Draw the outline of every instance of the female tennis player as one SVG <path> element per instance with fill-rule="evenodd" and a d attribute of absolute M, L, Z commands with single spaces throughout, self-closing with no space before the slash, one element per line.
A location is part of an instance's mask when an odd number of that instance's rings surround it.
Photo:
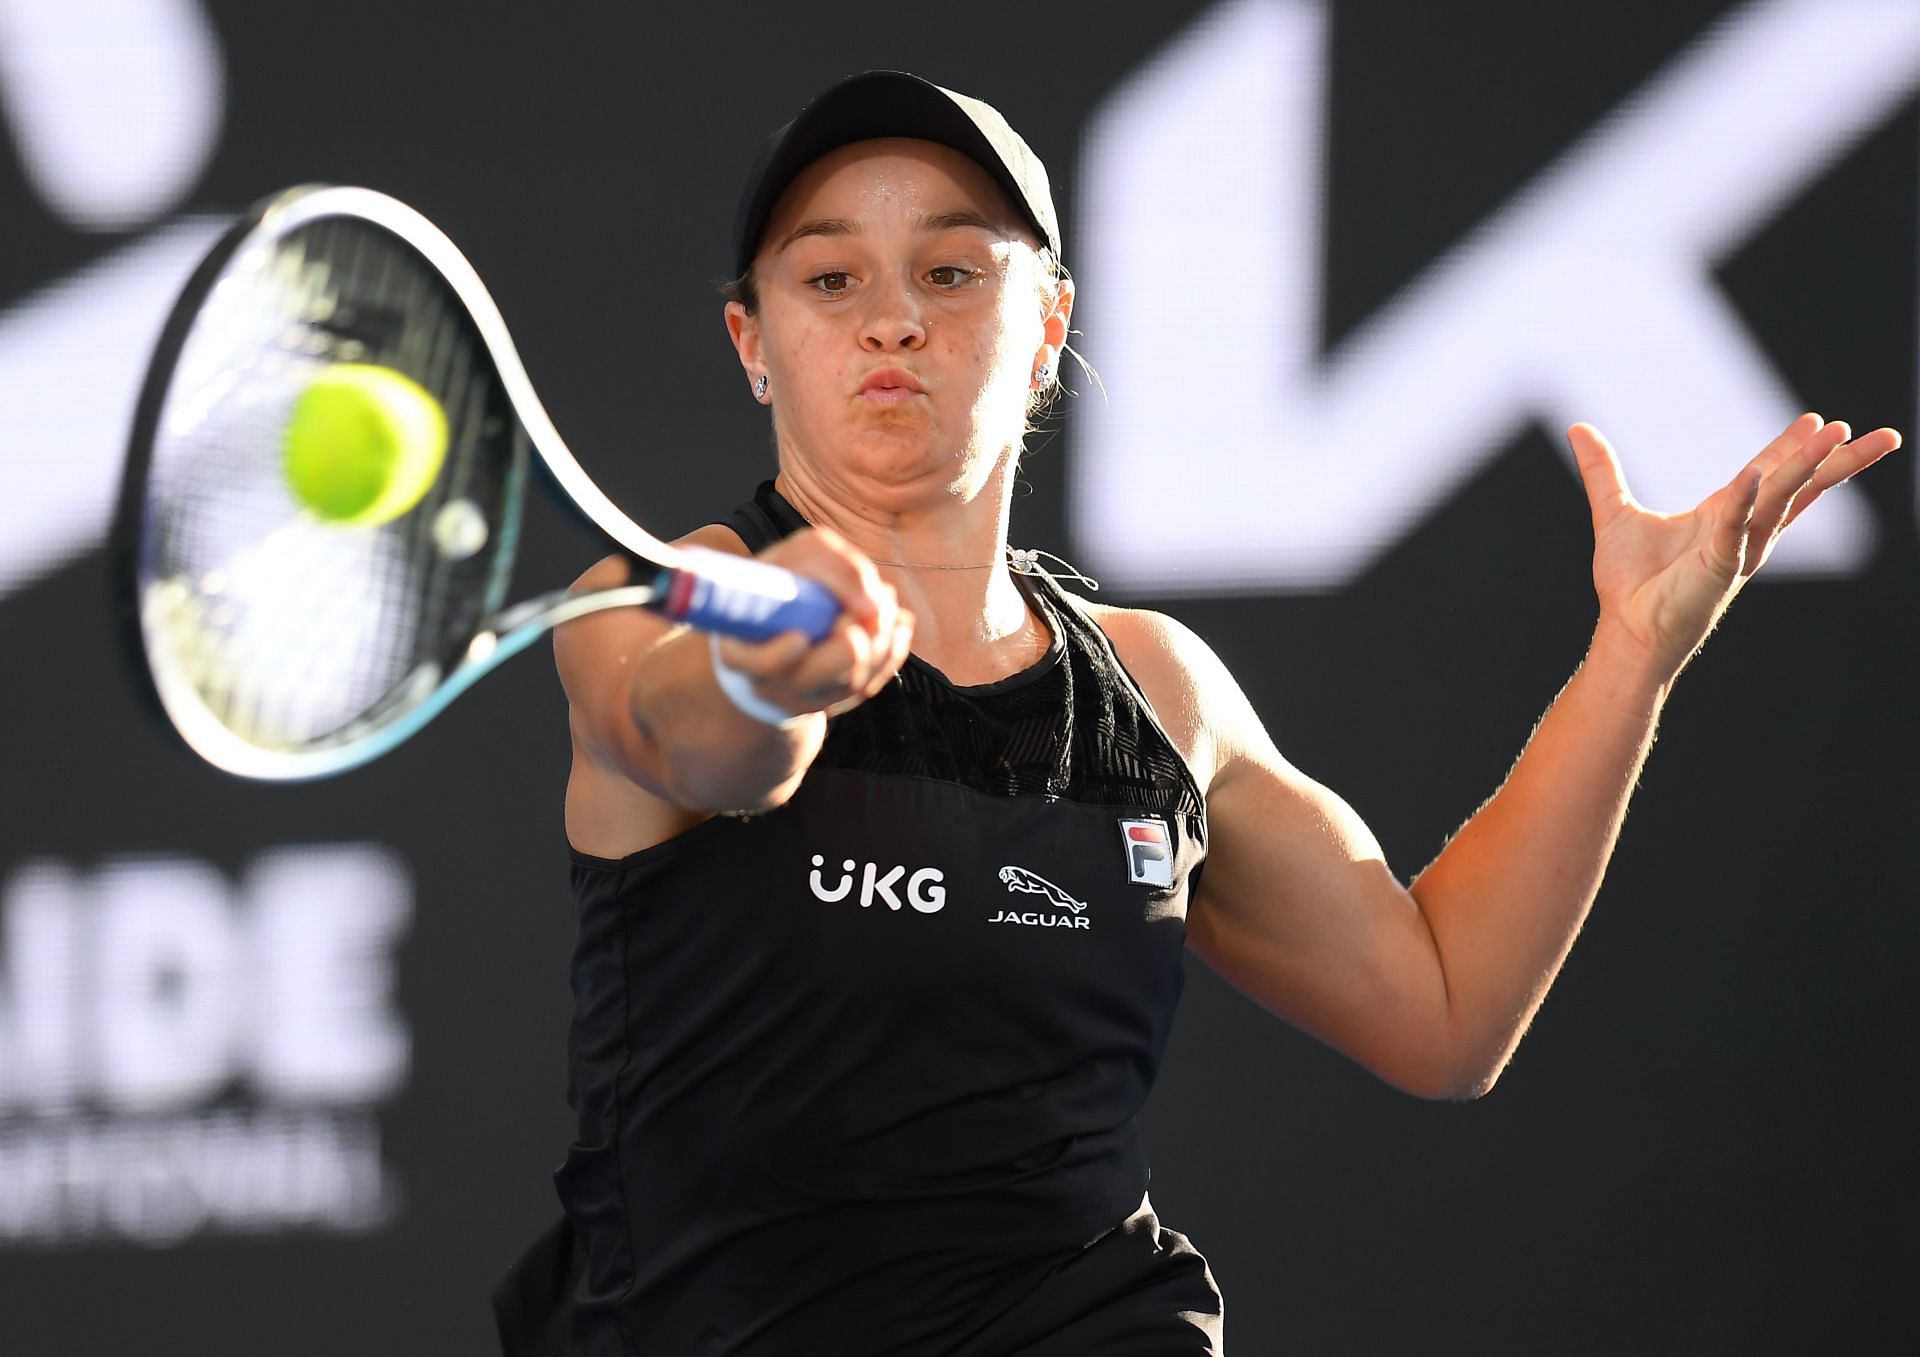
<path fill-rule="evenodd" d="M 1802 415 L 1693 512 L 1655 515 L 1634 502 L 1609 444 L 1587 424 L 1568 430 L 1593 513 L 1598 617 L 1589 651 L 1497 792 L 1408 886 L 1350 807 L 1289 764 L 1207 644 L 1167 616 L 1082 602 L 1008 548 L 1009 499 L 1031 411 L 1055 391 L 1073 304 L 1044 168 L 990 106 L 890 72 L 834 86 L 768 142 L 743 194 L 727 320 L 749 392 L 770 411 L 779 471 L 746 505 L 685 541 L 777 562 L 829 586 L 845 613 L 826 640 L 716 641 L 634 609 L 573 622 L 555 638 L 575 742 L 566 816 L 579 918 L 571 1076 L 579 1134 L 556 1178 L 566 1217 L 511 1273 L 496 1297 L 509 1350 L 602 1354 L 1190 1354 L 1222 1352 L 1222 1302 L 1202 1255 L 1154 1216 L 1137 1117 L 1164 1049 L 1188 946 L 1252 998 L 1412 1095 L 1472 1099 L 1493 1086 L 1583 923 L 1672 682 L 1786 527 L 1820 495 L 1899 445 L 1899 434 Z M 629 565 L 616 556 L 582 578 L 592 588 L 622 583 Z"/>

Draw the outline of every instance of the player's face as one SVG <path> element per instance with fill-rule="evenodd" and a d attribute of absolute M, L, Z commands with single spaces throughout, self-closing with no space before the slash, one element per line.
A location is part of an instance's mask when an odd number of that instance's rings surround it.
<path fill-rule="evenodd" d="M 756 315 L 730 305 L 729 324 L 750 377 L 765 372 L 783 459 L 801 458 L 823 477 L 888 487 L 974 487 L 1010 459 L 1022 436 L 1034 369 L 1065 336 L 1064 306 L 1051 320 L 1033 236 L 986 171 L 966 157 L 941 145 L 890 138 L 846 146 L 814 163 L 788 189 L 773 212 L 754 268 L 760 303 Z"/>

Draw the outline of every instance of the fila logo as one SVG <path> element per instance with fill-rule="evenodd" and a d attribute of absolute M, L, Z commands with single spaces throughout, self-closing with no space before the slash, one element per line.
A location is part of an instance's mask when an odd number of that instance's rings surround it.
<path fill-rule="evenodd" d="M 883 874 L 877 864 L 868 861 L 861 872 L 859 905 L 863 908 L 871 907 L 877 895 L 893 911 L 901 910 L 903 901 L 892 890 L 909 871 L 906 866 L 894 866 Z M 942 870 L 930 867 L 917 869 L 906 881 L 906 903 L 919 913 L 930 914 L 940 911 L 947 902 Z M 841 881 L 831 891 L 825 886 L 819 869 L 824 865 L 823 855 L 815 854 L 811 859 L 813 869 L 809 874 L 809 886 L 814 896 L 821 901 L 831 903 L 846 899 L 853 889 L 857 864 L 853 859 L 843 860 Z"/>
<path fill-rule="evenodd" d="M 1124 842 L 1129 882 L 1164 888 L 1172 885 L 1173 854 L 1170 836 L 1165 825 L 1157 820 L 1121 820 L 1119 824 Z"/>

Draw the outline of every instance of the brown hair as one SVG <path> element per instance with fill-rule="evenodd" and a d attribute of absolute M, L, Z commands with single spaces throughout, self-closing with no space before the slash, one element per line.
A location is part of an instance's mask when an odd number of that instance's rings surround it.
<path fill-rule="evenodd" d="M 752 266 L 750 264 L 748 270 L 737 278 L 719 284 L 719 291 L 724 300 L 741 304 L 749 314 L 756 314 L 759 306 L 759 296 Z"/>

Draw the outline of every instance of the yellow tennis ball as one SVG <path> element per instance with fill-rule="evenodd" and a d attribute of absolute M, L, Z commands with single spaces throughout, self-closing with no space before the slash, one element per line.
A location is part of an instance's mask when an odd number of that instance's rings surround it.
<path fill-rule="evenodd" d="M 284 437 L 284 472 L 295 498 L 323 519 L 369 527 L 387 522 L 411 510 L 433 485 L 444 460 L 448 437 L 446 416 L 439 402 L 416 382 L 389 368 L 362 364 L 334 364 L 317 376 L 295 401 Z"/>

